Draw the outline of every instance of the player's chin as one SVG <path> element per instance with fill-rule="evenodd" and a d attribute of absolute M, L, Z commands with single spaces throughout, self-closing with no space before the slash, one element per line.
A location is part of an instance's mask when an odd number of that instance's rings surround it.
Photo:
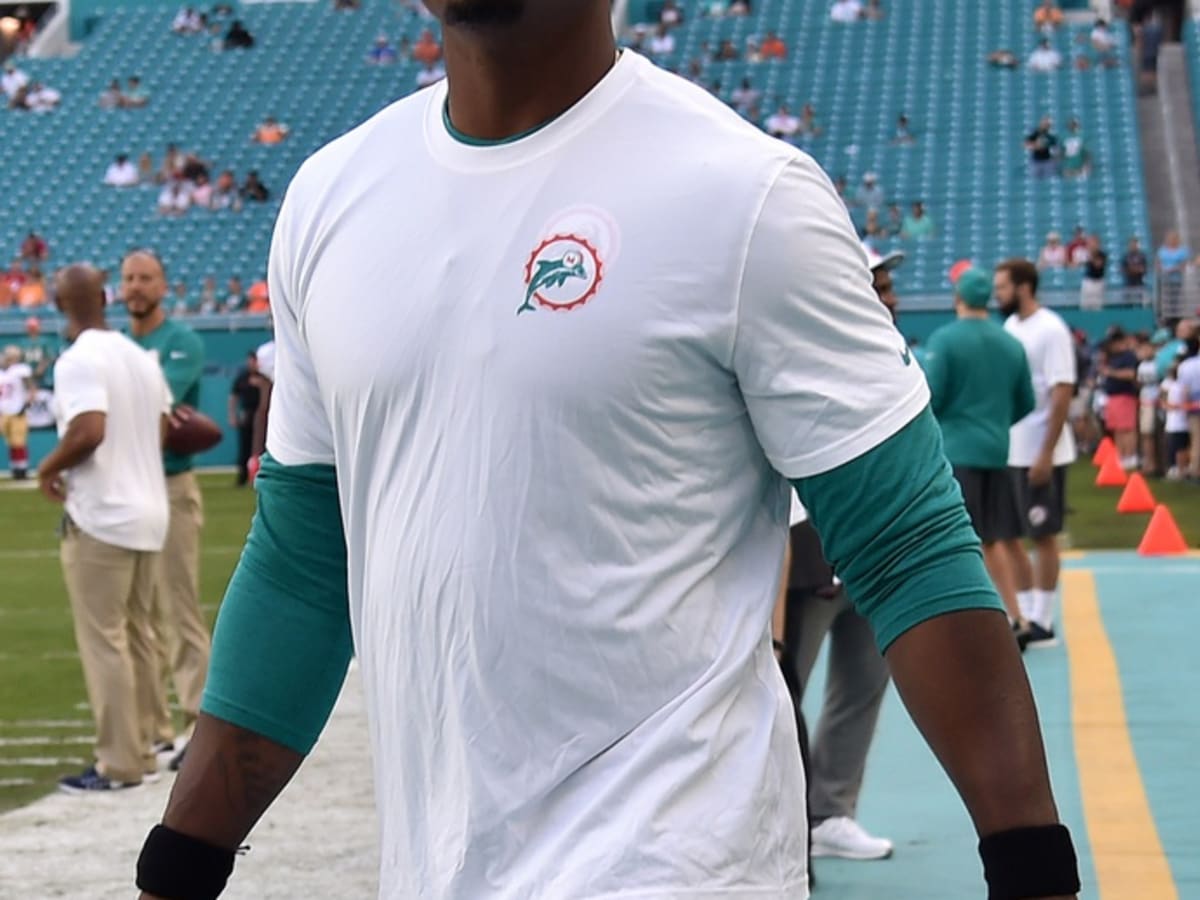
<path fill-rule="evenodd" d="M 432 11 L 437 12 L 437 7 L 441 7 L 441 18 L 445 25 L 452 27 L 469 28 L 495 28 L 516 25 L 522 20 L 525 10 L 525 0 L 443 0 L 443 2 L 429 4 Z"/>

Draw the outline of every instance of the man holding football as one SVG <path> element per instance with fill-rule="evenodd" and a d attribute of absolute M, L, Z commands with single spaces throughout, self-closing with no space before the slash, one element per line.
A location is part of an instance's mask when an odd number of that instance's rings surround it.
<path fill-rule="evenodd" d="M 170 666 L 178 699 L 189 731 L 197 716 L 209 663 L 210 635 L 199 608 L 199 557 L 203 510 L 201 493 L 193 471 L 194 456 L 175 453 L 168 448 L 163 455 L 170 509 L 170 519 L 154 613 L 158 658 Z M 199 405 L 201 376 L 204 362 L 204 344 L 191 328 L 167 317 L 162 302 L 169 291 L 163 263 L 152 251 L 140 250 L 128 254 L 122 263 L 121 280 L 124 300 L 131 319 L 131 337 L 144 348 L 156 353 L 174 397 L 176 417 Z M 156 747 L 161 752 L 175 752 L 173 727 L 163 685 L 160 689 L 155 728 Z"/>

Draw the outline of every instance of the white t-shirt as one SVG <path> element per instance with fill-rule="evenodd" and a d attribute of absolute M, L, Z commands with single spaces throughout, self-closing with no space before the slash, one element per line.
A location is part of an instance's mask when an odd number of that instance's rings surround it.
<path fill-rule="evenodd" d="M 1116 45 L 1116 36 L 1107 28 L 1094 27 L 1090 34 L 1090 39 L 1094 47 L 1100 50 L 1112 50 Z"/>
<path fill-rule="evenodd" d="M 1154 359 L 1150 358 L 1140 362 L 1137 369 L 1137 378 L 1140 386 L 1139 397 L 1141 404 L 1152 406 L 1157 404 L 1159 396 L 1160 388 L 1157 371 L 1157 365 Z"/>
<path fill-rule="evenodd" d="M 1039 266 L 1044 267 L 1064 267 L 1068 260 L 1066 246 L 1060 243 L 1053 245 L 1047 244 L 1042 249 L 1039 258 Z"/>
<path fill-rule="evenodd" d="M 19 362 L 8 366 L 0 371 L 0 415 L 17 415 L 24 410 L 30 399 L 29 395 L 28 382 L 33 376 L 32 368 L 27 363 Z"/>
<path fill-rule="evenodd" d="M 281 464 L 336 464 L 347 541 L 351 620 L 369 706 L 382 846 L 381 897 L 440 900 L 678 898 L 797 900 L 806 896 L 804 789 L 792 707 L 771 649 L 769 626 L 786 534 L 788 478 L 810 477 L 859 457 L 908 424 L 929 402 L 925 381 L 873 291 L 864 251 L 833 185 L 812 159 L 745 122 L 706 92 L 627 51 L 606 78 L 572 109 L 529 137 L 494 147 L 456 142 L 444 126 L 445 85 L 396 103 L 307 161 L 289 189 L 277 225 L 269 268 L 278 364 L 267 447 Z M 426 212 L 397 222 L 397 202 Z"/>
<path fill-rule="evenodd" d="M 672 54 L 675 50 L 675 39 L 669 32 L 663 35 L 653 35 L 649 43 L 649 52 L 655 55 L 667 55 Z"/>
<path fill-rule="evenodd" d="M 14 68 L 12 71 L 5 71 L 0 78 L 0 90 L 2 90 L 5 96 L 10 98 L 21 88 L 29 83 L 29 76 L 22 70 Z"/>
<path fill-rule="evenodd" d="M 167 185 L 160 193 L 158 200 L 159 209 L 165 211 L 176 211 L 181 212 L 185 211 L 190 207 L 192 200 L 190 186 L 185 185 L 178 188 L 172 185 Z"/>
<path fill-rule="evenodd" d="M 1169 433 L 1185 433 L 1189 430 L 1186 406 L 1188 400 L 1186 387 L 1179 380 L 1173 379 L 1168 379 L 1163 382 L 1163 390 L 1169 407 L 1174 406 L 1180 407 L 1176 409 L 1168 408 L 1165 417 L 1164 430 Z"/>
<path fill-rule="evenodd" d="M 58 359 L 54 368 L 55 402 L 60 438 L 76 416 L 88 412 L 106 413 L 105 439 L 87 460 L 68 472 L 66 512 L 83 532 L 102 542 L 132 550 L 160 551 L 165 543 L 168 520 L 168 506 L 161 447 L 161 417 L 170 412 L 172 395 L 155 357 L 118 332 L 92 329 L 84 332 Z"/>
<path fill-rule="evenodd" d="M 1177 379 L 1183 386 L 1187 394 L 1187 401 L 1192 410 L 1197 410 L 1196 414 L 1200 414 L 1200 356 L 1186 359 L 1179 363 Z M 1200 449 L 1193 448 L 1193 452 L 1200 452 Z"/>
<path fill-rule="evenodd" d="M 800 121 L 796 116 L 785 113 L 777 113 L 766 119 L 765 128 L 769 134 L 789 137 L 793 136 L 799 131 Z"/>
<path fill-rule="evenodd" d="M 1050 72 L 1056 70 L 1061 66 L 1062 60 L 1061 54 L 1053 48 L 1043 48 L 1039 47 L 1032 52 L 1028 61 L 1028 67 L 1034 72 Z"/>
<path fill-rule="evenodd" d="M 1009 466 L 1026 468 L 1032 465 L 1040 452 L 1048 428 L 1050 396 L 1053 387 L 1060 384 L 1077 384 L 1077 364 L 1073 338 L 1066 324 L 1059 315 L 1041 306 L 1034 314 L 1023 320 L 1017 315 L 1009 316 L 1004 328 L 1023 344 L 1029 362 L 1036 401 L 1035 410 L 1011 428 Z M 1078 454 L 1070 425 L 1064 424 L 1053 454 L 1053 466 L 1073 464 Z"/>
<path fill-rule="evenodd" d="M 855 22 L 859 20 L 861 16 L 863 7 L 860 0 L 838 0 L 833 5 L 831 9 L 831 17 L 833 21 L 847 24 Z"/>
<path fill-rule="evenodd" d="M 104 179 L 105 184 L 118 187 L 133 186 L 139 182 L 139 175 L 137 167 L 129 160 L 123 163 L 114 162 L 108 167 Z"/>

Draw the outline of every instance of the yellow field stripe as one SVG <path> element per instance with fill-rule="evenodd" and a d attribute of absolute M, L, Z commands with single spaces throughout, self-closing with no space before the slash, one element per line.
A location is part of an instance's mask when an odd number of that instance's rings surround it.
<path fill-rule="evenodd" d="M 1063 571 L 1063 610 L 1071 677 L 1073 731 L 1085 818 L 1101 900 L 1178 900 L 1178 894 L 1144 789 L 1127 724 L 1117 663 L 1100 614 L 1093 574 L 1086 570 Z"/>

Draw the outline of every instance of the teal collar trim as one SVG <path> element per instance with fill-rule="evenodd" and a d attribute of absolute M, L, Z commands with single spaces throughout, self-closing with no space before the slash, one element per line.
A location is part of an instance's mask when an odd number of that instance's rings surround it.
<path fill-rule="evenodd" d="M 448 98 L 443 106 L 442 115 L 444 126 L 451 137 L 456 141 L 467 146 L 476 147 L 492 147 L 501 146 L 517 142 L 535 134 L 548 126 L 558 119 L 560 114 L 532 128 L 515 135 L 500 139 L 483 139 L 472 137 L 463 133 L 456 128 L 452 122 L 449 113 Z"/>

